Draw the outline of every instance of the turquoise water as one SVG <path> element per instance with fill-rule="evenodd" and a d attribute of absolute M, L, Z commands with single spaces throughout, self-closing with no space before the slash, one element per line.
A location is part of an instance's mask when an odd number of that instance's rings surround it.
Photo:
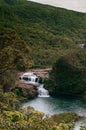
<path fill-rule="evenodd" d="M 62 113 L 67 112 L 75 112 L 82 116 L 83 116 L 85 117 L 76 122 L 74 130 L 80 130 L 80 126 L 81 126 L 83 122 L 86 122 L 86 101 L 82 100 L 69 97 L 61 97 L 61 96 L 56 98 L 50 97 L 38 97 L 32 100 L 30 100 L 25 103 L 22 104 L 25 106 L 30 106 L 32 107 L 36 110 L 38 110 L 45 113 L 46 114 L 50 116 L 50 115 Z"/>
<path fill-rule="evenodd" d="M 25 106 L 30 106 L 34 108 L 36 110 L 38 110 L 44 112 L 45 114 L 52 115 L 57 113 L 58 115 L 58 113 L 69 112 L 75 112 L 82 116 L 85 116 L 86 118 L 86 101 L 80 100 L 81 99 L 76 99 L 69 97 L 70 98 L 66 97 L 59 97 L 55 98 L 51 97 L 38 97 L 32 100 L 30 100 L 25 103 L 22 104 Z"/>

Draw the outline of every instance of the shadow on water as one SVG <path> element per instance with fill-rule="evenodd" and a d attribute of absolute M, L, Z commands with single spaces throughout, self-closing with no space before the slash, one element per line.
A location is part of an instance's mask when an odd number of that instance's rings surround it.
<path fill-rule="evenodd" d="M 32 100 L 27 101 L 29 102 L 23 103 L 24 106 L 31 106 L 35 108 L 37 110 L 39 110 L 45 113 L 45 114 L 52 115 L 57 113 L 58 115 L 58 113 L 69 112 L 75 112 L 82 116 L 86 116 L 86 102 L 85 100 L 77 99 L 69 97 L 57 96 L 59 97 L 38 97 Z"/>

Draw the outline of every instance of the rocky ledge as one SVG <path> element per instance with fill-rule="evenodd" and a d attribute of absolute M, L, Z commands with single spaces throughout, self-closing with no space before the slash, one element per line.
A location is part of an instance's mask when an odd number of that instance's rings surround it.
<path fill-rule="evenodd" d="M 18 87 L 15 89 L 18 91 L 20 91 L 18 92 L 22 94 L 19 94 L 26 98 L 32 98 L 36 97 L 38 93 L 37 92 L 37 86 L 35 86 L 31 84 L 27 84 L 23 82 L 20 80 L 18 80 Z M 43 69 L 31 69 L 26 72 L 35 72 L 38 76 L 42 78 L 42 79 L 49 78 L 49 71 L 51 71 L 51 68 L 47 68 Z M 22 75 L 24 72 L 19 72 L 18 75 L 18 77 Z"/>

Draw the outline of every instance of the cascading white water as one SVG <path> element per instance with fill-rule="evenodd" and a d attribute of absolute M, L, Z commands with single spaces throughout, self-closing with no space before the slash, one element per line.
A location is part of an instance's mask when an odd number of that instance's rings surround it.
<path fill-rule="evenodd" d="M 40 84 L 40 86 L 38 88 L 38 97 L 50 97 L 48 90 L 47 91 L 44 87 L 44 84 Z"/>

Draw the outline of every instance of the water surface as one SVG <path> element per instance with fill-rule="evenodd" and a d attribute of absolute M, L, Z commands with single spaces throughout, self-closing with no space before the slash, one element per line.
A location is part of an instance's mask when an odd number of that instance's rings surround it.
<path fill-rule="evenodd" d="M 38 97 L 32 100 L 30 100 L 22 105 L 26 106 L 30 106 L 34 108 L 36 110 L 38 110 L 44 112 L 45 114 L 52 115 L 57 113 L 58 115 L 58 113 L 69 112 L 75 112 L 81 115 L 86 117 L 86 101 L 85 101 L 78 99 L 73 98 L 59 97 L 55 98 L 51 97 Z"/>
<path fill-rule="evenodd" d="M 61 96 L 56 98 L 50 97 L 38 97 L 25 103 L 22 104 L 25 106 L 30 106 L 34 108 L 36 110 L 38 110 L 45 113 L 46 114 L 50 116 L 54 114 L 57 114 L 67 112 L 75 112 L 82 116 L 83 116 L 85 117 L 76 122 L 74 129 L 75 130 L 80 130 L 80 126 L 81 126 L 83 122 L 86 122 L 86 101 L 82 100 L 69 97 L 70 98 L 66 97 L 61 97 Z"/>

